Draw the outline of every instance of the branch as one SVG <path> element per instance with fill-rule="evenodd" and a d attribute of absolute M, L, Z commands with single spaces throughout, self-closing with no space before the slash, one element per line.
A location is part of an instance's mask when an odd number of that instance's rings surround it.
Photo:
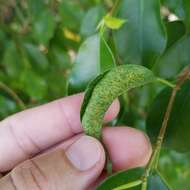
<path fill-rule="evenodd" d="M 14 91 L 5 84 L 4 83 L 0 81 L 0 89 L 2 89 L 12 97 L 17 103 L 22 110 L 26 108 L 25 104 L 24 103 Z"/>
<path fill-rule="evenodd" d="M 145 171 L 145 173 L 142 178 L 145 180 L 148 176 L 153 166 L 157 169 L 159 157 L 160 156 L 160 152 L 163 141 L 167 127 L 168 123 L 171 113 L 172 109 L 177 93 L 180 89 L 184 82 L 190 78 L 190 67 L 187 67 L 178 75 L 176 84 L 172 91 L 167 108 L 166 113 L 165 113 L 161 128 L 157 139 L 156 145 L 150 159 Z"/>

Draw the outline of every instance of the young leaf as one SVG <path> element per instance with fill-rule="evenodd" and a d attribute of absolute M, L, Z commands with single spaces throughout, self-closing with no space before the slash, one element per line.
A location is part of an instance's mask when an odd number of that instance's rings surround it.
<path fill-rule="evenodd" d="M 116 98 L 125 92 L 133 88 L 139 87 L 152 82 L 155 81 L 155 77 L 153 73 L 148 69 L 142 66 L 138 65 L 129 64 L 127 65 L 122 65 L 114 68 L 109 71 L 103 75 L 94 82 L 94 80 L 89 86 L 89 93 L 87 90 L 85 100 L 82 106 L 81 113 L 82 123 L 85 133 L 89 135 L 93 136 L 99 139 L 101 137 L 102 121 L 104 115 L 106 111 L 113 101 Z"/>
<path fill-rule="evenodd" d="M 172 190 L 166 183 L 162 176 L 156 171 L 152 171 L 154 172 L 152 173 L 151 174 L 148 178 L 148 181 L 147 190 Z"/>
<path fill-rule="evenodd" d="M 140 179 L 143 174 L 144 170 L 143 168 L 137 168 L 135 169 L 131 169 L 127 171 L 121 171 L 105 179 L 96 189 L 97 190 L 111 190 L 117 187 L 128 183 L 133 182 Z M 131 190 L 141 190 L 141 189 L 140 185 L 132 188 L 129 189 Z"/>
<path fill-rule="evenodd" d="M 122 25 L 127 21 L 124 19 L 113 17 L 108 14 L 104 17 L 104 22 L 107 27 L 111 29 L 120 29 L 118 28 L 122 27 Z"/>
<path fill-rule="evenodd" d="M 115 32 L 114 36 L 117 49 L 119 54 L 124 61 L 124 62 L 128 62 L 136 64 L 141 64 L 150 67 L 154 64 L 155 60 L 160 56 L 165 48 L 166 44 L 166 35 L 164 27 L 160 15 L 160 4 L 159 0 L 122 0 L 119 8 L 117 17 L 122 18 L 127 20 L 127 23 L 121 28 Z"/>
<path fill-rule="evenodd" d="M 180 152 L 185 152 L 190 151 L 190 140 L 189 136 L 190 130 L 189 126 L 190 124 L 190 119 L 189 115 L 190 111 L 190 81 L 186 81 L 177 94 L 173 107 L 168 124 L 164 140 L 164 145 L 166 148 L 170 148 Z M 146 123 L 147 127 L 147 131 L 152 142 L 155 143 L 158 134 L 161 126 L 171 93 L 172 89 L 170 88 L 165 88 L 155 99 L 153 103 L 150 108 L 147 119 Z"/>
<path fill-rule="evenodd" d="M 69 94 L 71 94 L 83 91 L 86 87 L 88 83 L 98 75 L 110 69 L 115 66 L 115 61 L 113 57 L 113 55 L 110 49 L 105 41 L 99 34 L 96 34 L 86 39 L 86 41 L 82 44 L 80 48 L 72 70 L 71 74 L 69 78 L 69 86 L 68 91 L 69 89 Z"/>

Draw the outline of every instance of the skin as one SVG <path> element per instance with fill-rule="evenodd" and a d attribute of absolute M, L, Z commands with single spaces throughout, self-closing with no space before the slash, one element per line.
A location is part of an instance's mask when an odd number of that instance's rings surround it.
<path fill-rule="evenodd" d="M 105 153 L 101 144 L 94 138 L 84 135 L 79 116 L 80 109 L 83 98 L 82 94 L 71 96 L 31 109 L 18 113 L 0 122 L 0 172 L 8 172 L 7 175 L 0 179 L 0 189 L 3 190 L 50 190 L 55 189 L 59 190 L 78 189 L 78 190 L 91 189 L 105 177 L 103 170 L 105 162 Z M 151 151 L 151 147 L 148 139 L 142 132 L 132 128 L 124 127 L 111 128 L 105 127 L 103 131 L 103 141 L 110 154 L 115 170 L 127 169 L 145 165 L 150 157 Z M 119 110 L 119 105 L 116 100 L 108 110 L 104 118 L 105 123 L 113 119 L 117 114 Z M 76 158 L 82 158 L 80 163 Z"/>
<path fill-rule="evenodd" d="M 112 69 L 104 75 L 98 80 L 93 81 L 89 87 L 89 90 L 87 90 L 82 109 L 82 122 L 84 130 L 86 134 L 100 139 L 102 131 L 102 121 L 106 111 L 113 101 L 119 96 L 131 89 L 137 87 L 142 86 L 155 80 L 155 78 L 152 72 L 146 68 L 142 66 L 129 64 L 130 65 L 124 65 L 116 67 Z"/>

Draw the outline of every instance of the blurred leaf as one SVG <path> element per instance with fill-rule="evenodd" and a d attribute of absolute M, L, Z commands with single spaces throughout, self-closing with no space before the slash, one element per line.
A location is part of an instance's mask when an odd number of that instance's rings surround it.
<path fill-rule="evenodd" d="M 147 190 L 171 190 L 173 189 L 169 188 L 164 179 L 160 175 L 157 171 L 154 171 L 148 178 L 148 183 Z"/>
<path fill-rule="evenodd" d="M 115 32 L 115 40 L 117 49 L 119 54 L 124 61 L 124 62 L 128 63 L 141 64 L 150 67 L 152 66 L 158 57 L 162 53 L 165 48 L 166 44 L 166 36 L 163 24 L 160 15 L 160 4 L 159 0 L 139 0 L 122 0 L 118 12 L 117 17 L 122 18 L 127 20 L 127 23 L 121 28 Z"/>
<path fill-rule="evenodd" d="M 33 22 L 32 28 L 33 36 L 36 41 L 41 44 L 47 45 L 50 39 L 53 37 L 55 28 L 55 20 L 53 15 L 50 11 L 46 10 L 40 12 L 39 13 Z"/>
<path fill-rule="evenodd" d="M 188 0 L 183 0 L 183 5 L 185 12 L 185 22 L 188 34 L 190 33 L 190 1 Z"/>
<path fill-rule="evenodd" d="M 162 173 L 167 182 L 171 185 L 173 190 L 178 190 L 182 188 L 184 190 L 188 190 L 190 189 L 190 185 L 189 181 L 190 177 L 190 170 L 186 169 L 189 168 L 190 168 L 190 154 L 184 154 L 178 153 L 174 151 L 170 151 L 166 150 L 168 151 L 162 151 L 159 164 L 159 169 Z"/>
<path fill-rule="evenodd" d="M 61 18 L 61 22 L 63 26 L 68 28 L 74 30 L 78 31 L 80 28 L 80 24 L 82 20 L 84 15 L 84 11 L 81 9 L 80 4 L 75 1 L 62 1 L 60 5 L 59 6 L 59 11 Z"/>
<path fill-rule="evenodd" d="M 49 55 L 51 64 L 51 67 L 55 68 L 53 69 L 58 69 L 58 71 L 60 71 L 71 67 L 70 60 L 69 56 L 65 50 L 59 47 L 54 45 L 50 49 Z"/>
<path fill-rule="evenodd" d="M 153 69 L 154 69 L 154 72 L 158 75 L 165 78 L 170 78 L 175 77 L 175 76 L 181 69 L 190 64 L 190 55 L 189 51 L 190 47 L 190 36 L 184 35 L 186 36 L 184 36 L 170 47 L 157 62 Z"/>
<path fill-rule="evenodd" d="M 40 51 L 38 47 L 32 44 L 27 43 L 25 44 L 24 45 L 24 46 L 27 52 L 30 59 L 30 61 L 34 67 L 41 69 L 39 70 L 44 70 L 48 68 L 49 65 L 47 57 Z"/>
<path fill-rule="evenodd" d="M 165 5 L 167 7 L 175 14 L 180 18 L 184 19 L 185 15 L 185 13 L 183 7 L 183 0 L 162 0 L 163 5 Z"/>
<path fill-rule="evenodd" d="M 12 78 L 18 78 L 24 67 L 23 62 L 17 50 L 17 48 L 13 42 L 9 42 L 9 43 L 6 49 L 5 50 L 2 61 L 2 64 L 7 75 L 8 76 Z"/>
<path fill-rule="evenodd" d="M 185 35 L 185 26 L 183 22 L 181 21 L 175 21 L 171 22 L 168 22 L 164 25 L 166 25 L 167 35 L 168 36 L 167 49 L 171 47 L 172 45 L 182 37 Z"/>
<path fill-rule="evenodd" d="M 28 70 L 27 70 L 23 72 L 20 77 L 20 85 L 21 89 L 24 89 L 25 93 L 27 93 L 30 97 L 31 99 L 36 100 L 42 100 L 45 95 L 46 95 L 47 91 L 47 85 L 45 81 L 42 77 L 37 75 L 37 74 L 32 71 Z"/>
<path fill-rule="evenodd" d="M 102 182 L 96 189 L 97 190 L 112 190 L 112 189 L 121 185 L 125 184 L 138 180 L 142 175 L 144 171 L 145 170 L 141 168 L 137 168 L 135 169 L 131 169 L 127 171 L 121 171 L 109 177 Z M 135 186 L 137 187 L 129 188 L 132 190 L 141 190 L 141 186 Z"/>
<path fill-rule="evenodd" d="M 9 115 L 19 110 L 18 109 L 18 108 L 15 102 L 9 98 L 5 97 L 4 95 L 0 94 L 0 119 L 2 119 L 8 115 Z"/>
<path fill-rule="evenodd" d="M 73 69 L 69 78 L 69 94 L 73 94 L 74 93 L 83 91 L 86 87 L 88 83 L 98 75 L 103 72 L 115 66 L 115 61 L 114 59 L 111 51 L 104 39 L 97 34 L 86 39 L 86 41 L 82 44 L 80 48 L 76 59 L 74 65 Z"/>
<path fill-rule="evenodd" d="M 188 0 L 162 0 L 164 5 L 170 9 L 175 14 L 181 19 L 183 19 L 186 25 L 187 31 L 190 32 L 190 1 Z"/>
<path fill-rule="evenodd" d="M 168 123 L 168 125 L 165 136 L 164 141 L 164 145 L 165 147 L 173 149 L 180 152 L 185 152 L 190 151 L 190 140 L 189 136 L 190 130 L 189 126 L 190 122 L 190 116 L 189 118 L 190 108 L 190 81 L 186 81 L 179 91 L 178 91 Z M 146 123 L 147 125 L 147 131 L 152 142 L 155 143 L 160 129 L 162 124 L 162 123 L 168 104 L 171 95 L 172 89 L 170 87 L 166 88 L 162 91 L 160 93 L 155 99 L 153 103 L 150 108 Z"/>
<path fill-rule="evenodd" d="M 90 8 L 85 15 L 82 21 L 80 31 L 81 35 L 84 35 L 82 36 L 87 37 L 94 34 L 96 31 L 97 26 L 100 21 L 104 15 L 105 14 L 105 10 L 102 6 L 98 5 L 97 6 Z"/>
<path fill-rule="evenodd" d="M 34 17 L 38 17 L 38 13 L 39 14 L 45 10 L 46 9 L 45 5 L 45 1 L 43 0 L 38 1 L 40 0 L 27 0 L 29 12 L 30 12 L 30 16 L 34 19 L 36 18 Z"/>
<path fill-rule="evenodd" d="M 123 26 L 123 24 L 127 21 L 124 19 L 122 19 L 110 16 L 108 13 L 104 18 L 105 25 L 109 28 L 112 29 L 118 29 Z"/>

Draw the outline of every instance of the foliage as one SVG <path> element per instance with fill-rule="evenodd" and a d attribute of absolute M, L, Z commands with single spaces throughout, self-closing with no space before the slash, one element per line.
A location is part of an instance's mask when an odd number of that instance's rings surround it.
<path fill-rule="evenodd" d="M 103 73 L 121 64 L 135 64 L 142 65 L 152 70 L 157 77 L 163 77 L 158 82 L 141 88 L 133 89 L 119 97 L 121 105 L 121 110 L 118 117 L 110 124 L 117 125 L 122 124 L 136 127 L 148 133 L 154 146 L 168 105 L 172 89 L 178 83 L 181 76 L 177 76 L 183 69 L 190 65 L 190 0 L 139 0 L 106 0 L 102 1 L 98 0 L 51 0 L 8 0 L 1 2 L 0 7 L 0 118 L 2 119 L 13 113 L 29 107 L 44 103 L 61 97 L 83 91 L 87 88 L 89 82 L 96 78 L 101 79 Z M 157 189 L 190 190 L 189 177 L 190 157 L 189 126 L 189 114 L 190 106 L 189 102 L 190 86 L 188 79 L 178 86 L 182 87 L 177 91 L 166 132 L 166 136 L 157 169 L 153 168 L 147 177 L 147 185 L 144 189 Z M 124 189 L 141 189 L 142 181 L 138 181 L 145 168 L 120 172 L 109 178 L 96 189 L 115 188 L 125 185 Z M 179 20 L 169 21 L 170 14 L 175 14 Z M 166 13 L 162 11 L 167 9 Z"/>

